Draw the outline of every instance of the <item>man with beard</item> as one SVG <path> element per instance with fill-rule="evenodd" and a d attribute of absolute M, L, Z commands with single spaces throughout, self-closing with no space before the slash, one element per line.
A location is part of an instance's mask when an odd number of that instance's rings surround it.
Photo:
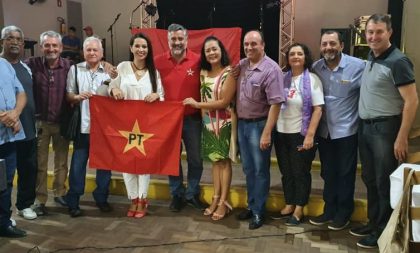
<path fill-rule="evenodd" d="M 325 104 L 323 108 L 322 117 L 318 129 L 318 138 L 321 167 L 321 176 L 324 180 L 323 198 L 325 203 L 323 214 L 309 220 L 311 224 L 320 226 L 329 223 L 328 228 L 332 230 L 341 230 L 348 226 L 350 218 L 354 209 L 354 197 L 355 179 L 357 164 L 357 156 L 358 104 L 362 74 L 365 65 L 362 60 L 342 53 L 344 45 L 340 32 L 330 30 L 321 35 L 320 50 L 323 58 L 314 63 L 313 70 L 321 79 L 323 86 Z"/>
<path fill-rule="evenodd" d="M 62 115 L 68 108 L 68 104 L 66 101 L 66 86 L 67 74 L 71 65 L 70 61 L 60 56 L 63 49 L 61 39 L 61 35 L 53 31 L 46 31 L 40 35 L 40 46 L 44 56 L 29 58 L 26 62 L 31 69 L 33 74 L 34 94 L 37 124 L 38 142 L 38 169 L 36 189 L 36 195 L 38 202 L 34 210 L 38 216 L 47 214 L 47 210 L 45 204 L 48 198 L 47 183 L 47 178 L 49 147 L 51 138 L 54 152 L 54 179 L 53 183 L 54 201 L 63 206 L 68 206 L 63 197 L 66 193 L 65 181 L 67 177 L 68 169 L 67 163 L 68 159 L 69 141 L 64 138 L 60 135 L 60 119 Z"/>
<path fill-rule="evenodd" d="M 3 50 L 1 56 L 11 64 L 15 71 L 17 77 L 21 83 L 27 96 L 27 103 L 20 116 L 20 121 L 25 133 L 26 139 L 16 142 L 16 153 L 18 178 L 17 185 L 17 196 L 16 201 L 17 213 L 24 218 L 30 220 L 37 218 L 36 214 L 31 208 L 35 200 L 35 190 L 37 170 L 37 143 L 35 125 L 35 105 L 33 95 L 33 90 L 32 75 L 29 67 L 20 60 L 23 51 L 24 41 L 24 36 L 22 30 L 15 26 L 6 26 L 2 31 Z"/>
<path fill-rule="evenodd" d="M 199 78 L 200 74 L 200 55 L 197 54 L 187 49 L 187 43 L 188 37 L 187 30 L 182 26 L 178 24 L 171 24 L 168 28 L 168 37 L 169 51 L 155 58 L 156 67 L 161 75 L 162 84 L 165 89 L 165 101 L 177 101 L 181 102 L 186 98 L 191 97 L 198 101 L 200 100 L 200 82 Z M 199 200 L 200 188 L 199 184 L 202 176 L 203 166 L 200 152 L 201 148 L 201 132 L 202 124 L 200 110 L 192 107 L 186 107 L 183 120 L 182 139 L 186 148 L 188 168 L 187 185 L 186 190 L 183 185 L 183 172 L 180 162 L 179 176 L 169 176 L 169 184 L 172 197 L 172 201 L 169 208 L 174 212 L 179 212 L 184 205 L 184 198 L 188 204 L 199 210 L 204 210 L 206 206 Z"/>

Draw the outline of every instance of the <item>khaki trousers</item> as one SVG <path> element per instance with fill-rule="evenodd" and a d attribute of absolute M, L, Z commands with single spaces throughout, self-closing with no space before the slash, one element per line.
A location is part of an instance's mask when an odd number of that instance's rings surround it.
<path fill-rule="evenodd" d="M 69 141 L 63 138 L 60 134 L 60 128 L 58 123 L 51 123 L 43 121 L 37 121 L 38 139 L 38 168 L 36 190 L 37 199 L 40 203 L 45 204 L 48 198 L 47 183 L 48 160 L 49 150 L 49 146 L 51 139 L 54 155 L 54 169 L 53 192 L 55 197 L 64 196 L 66 193 L 66 188 L 65 183 L 68 173 L 68 161 Z"/>

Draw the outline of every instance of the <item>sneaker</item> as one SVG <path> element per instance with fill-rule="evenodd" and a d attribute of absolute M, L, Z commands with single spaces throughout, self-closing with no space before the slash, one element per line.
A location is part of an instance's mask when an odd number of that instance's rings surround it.
<path fill-rule="evenodd" d="M 25 219 L 30 220 L 36 219 L 37 217 L 36 211 L 35 213 L 31 208 L 26 208 L 22 210 L 17 210 L 17 214 Z"/>
<path fill-rule="evenodd" d="M 371 249 L 378 248 L 378 246 L 377 242 L 378 238 L 377 237 L 373 235 L 370 235 L 362 239 L 357 242 L 357 246 L 361 247 L 362 248 Z"/>
<path fill-rule="evenodd" d="M 12 227 L 16 227 L 17 224 L 16 223 L 15 219 L 11 218 L 10 217 L 11 225 Z"/>
<path fill-rule="evenodd" d="M 303 215 L 300 219 L 293 215 L 289 217 L 285 223 L 286 226 L 297 226 L 301 224 L 301 221 L 302 223 L 304 218 Z"/>
<path fill-rule="evenodd" d="M 181 210 L 184 206 L 184 202 L 182 197 L 177 196 L 173 196 L 172 200 L 170 204 L 169 209 L 173 212 L 177 212 L 181 211 Z"/>
<path fill-rule="evenodd" d="M 329 226 L 328 224 L 328 229 L 332 230 L 337 231 L 341 230 L 347 227 L 350 223 L 350 221 L 346 221 L 344 222 L 332 222 Z"/>
<path fill-rule="evenodd" d="M 362 226 L 350 229 L 349 232 L 351 235 L 359 237 L 367 236 L 371 234 L 372 230 L 370 226 L 369 225 L 365 225 L 363 226 Z"/>
<path fill-rule="evenodd" d="M 331 219 L 324 214 L 323 214 L 321 215 L 320 215 L 316 217 L 314 217 L 310 219 L 309 220 L 310 223 L 317 226 L 321 226 L 325 224 L 331 223 L 332 221 L 332 219 Z"/>
<path fill-rule="evenodd" d="M 194 196 L 194 197 L 190 199 L 186 199 L 186 203 L 194 208 L 198 210 L 203 211 L 204 211 L 206 207 L 207 209 L 207 205 L 205 205 L 205 204 L 200 201 L 202 200 L 200 200 L 198 195 Z"/>

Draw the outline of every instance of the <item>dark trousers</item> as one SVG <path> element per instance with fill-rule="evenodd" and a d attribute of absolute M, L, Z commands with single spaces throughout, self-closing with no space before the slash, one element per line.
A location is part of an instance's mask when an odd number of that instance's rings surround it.
<path fill-rule="evenodd" d="M 36 189 L 37 167 L 37 140 L 35 137 L 34 139 L 25 141 L 20 141 L 16 142 L 16 147 L 17 151 L 16 155 L 17 159 L 17 172 L 18 176 L 17 185 L 17 197 L 16 206 L 18 210 L 22 210 L 30 207 L 34 203 L 36 196 L 35 187 Z"/>
<path fill-rule="evenodd" d="M 357 145 L 358 137 L 356 133 L 355 135 L 332 140 L 329 138 L 325 139 L 321 137 L 318 137 L 320 161 L 321 161 L 321 176 L 324 181 L 324 185 L 323 198 L 325 203 L 324 208 L 324 215 L 336 222 L 347 222 L 350 218 L 354 209 L 354 199 L 355 179 L 357 164 Z"/>
<path fill-rule="evenodd" d="M 388 221 L 392 212 L 390 204 L 390 181 L 389 176 L 398 166 L 398 162 L 394 155 L 394 143 L 400 127 L 401 122 L 401 118 L 397 117 L 393 117 L 383 121 L 366 123 L 362 120 L 359 127 L 359 149 L 362 166 L 362 178 L 367 188 L 368 212 L 369 223 L 374 230 L 377 236 L 380 236 Z"/>
<path fill-rule="evenodd" d="M 90 145 L 89 138 L 89 134 L 81 134 L 79 138 L 74 141 L 74 149 L 72 157 L 69 175 L 69 189 L 67 193 L 66 198 L 69 209 L 79 209 L 79 202 L 80 198 L 84 193 L 85 187 L 86 171 L 87 163 L 89 156 L 89 149 Z M 109 193 L 109 188 L 111 177 L 111 170 L 106 170 L 96 169 L 96 183 L 97 187 L 93 192 L 93 196 L 96 203 L 106 203 Z"/>
<path fill-rule="evenodd" d="M 0 145 L 0 159 L 5 159 L 6 171 L 7 189 L 0 192 L 0 229 L 4 229 L 11 225 L 10 216 L 11 218 L 11 194 L 13 186 L 13 180 L 16 167 L 16 146 L 14 142 L 8 142 Z"/>
<path fill-rule="evenodd" d="M 305 206 L 308 202 L 311 189 L 311 173 L 310 173 L 312 162 L 315 156 L 316 148 L 313 148 L 309 150 L 301 151 L 297 151 L 297 146 L 302 145 L 304 138 L 300 133 L 288 134 L 275 132 L 274 143 L 278 164 L 282 177 L 282 183 L 286 204 L 293 205 Z"/>

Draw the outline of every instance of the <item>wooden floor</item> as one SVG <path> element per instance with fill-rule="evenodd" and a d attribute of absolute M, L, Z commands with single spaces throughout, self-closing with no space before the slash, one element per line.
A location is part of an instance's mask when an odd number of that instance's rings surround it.
<path fill-rule="evenodd" d="M 128 201 L 124 196 L 111 196 L 109 200 L 115 209 L 110 213 L 106 214 L 101 213 L 94 204 L 90 193 L 82 198 L 81 207 L 85 212 L 85 216 L 77 218 L 69 218 L 66 208 L 60 207 L 54 203 L 48 202 L 50 214 L 32 221 L 28 221 L 14 215 L 19 227 L 27 231 L 28 237 L 20 239 L 10 239 L 0 238 L 0 253 L 36 252 L 49 253 L 57 252 L 64 253 L 76 252 L 91 253 L 95 252 L 124 253 L 156 252 L 163 253 L 180 252 L 184 253 L 203 252 L 249 253 L 272 252 L 302 252 L 311 253 L 332 252 L 336 253 L 353 252 L 378 252 L 374 250 L 359 250 L 356 245 L 357 239 L 349 234 L 347 229 L 339 232 L 330 231 L 325 227 L 317 227 L 310 225 L 307 221 L 300 227 L 286 227 L 283 221 L 268 220 L 262 228 L 252 231 L 248 229 L 248 223 L 236 220 L 235 215 L 241 210 L 236 210 L 224 220 L 215 222 L 188 206 L 179 213 L 173 213 L 168 210 L 168 201 L 151 201 L 150 212 L 144 219 L 125 218 Z"/>

